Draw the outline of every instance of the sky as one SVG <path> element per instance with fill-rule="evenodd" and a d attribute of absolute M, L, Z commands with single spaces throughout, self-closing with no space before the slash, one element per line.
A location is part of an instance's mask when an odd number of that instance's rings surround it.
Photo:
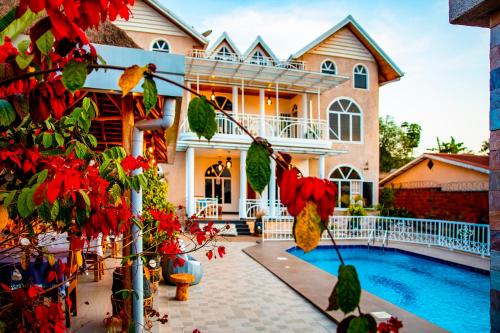
<path fill-rule="evenodd" d="M 159 0 L 163 5 L 200 32 L 214 30 L 208 38 L 213 42 L 226 30 L 242 53 L 259 34 L 279 58 L 285 58 L 296 52 L 350 14 L 393 60 L 406 75 L 399 81 L 388 84 L 380 88 L 380 116 L 392 115 L 398 123 L 406 121 L 420 124 L 423 130 L 420 145 L 415 152 L 419 153 L 437 146 L 436 137 L 448 141 L 451 136 L 472 150 L 478 151 L 483 141 L 488 139 L 489 87 L 489 29 L 451 25 L 448 21 L 448 0 L 310 0 L 304 1 L 248 0 Z"/>

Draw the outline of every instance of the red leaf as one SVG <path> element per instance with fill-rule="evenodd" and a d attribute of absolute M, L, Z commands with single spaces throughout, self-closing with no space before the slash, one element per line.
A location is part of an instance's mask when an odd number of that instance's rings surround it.
<path fill-rule="evenodd" d="M 284 171 L 280 185 L 280 198 L 282 203 L 287 206 L 291 203 L 295 195 L 298 183 L 298 175 L 296 169 L 291 169 L 293 170 L 288 170 Z"/>
<path fill-rule="evenodd" d="M 36 297 L 44 292 L 43 288 L 40 287 L 35 285 L 31 285 L 28 290 L 28 295 L 31 299 L 36 298 Z"/>
<path fill-rule="evenodd" d="M 313 195 L 315 202 L 319 202 L 324 195 L 325 194 L 326 186 L 323 180 L 322 180 L 318 178 L 314 178 L 314 184 Z"/>
<path fill-rule="evenodd" d="M 4 283 L 0 283 L 0 287 L 4 290 L 8 292 L 11 292 L 11 288 L 5 284 Z"/>
<path fill-rule="evenodd" d="M 300 196 L 306 201 L 310 198 L 313 192 L 315 183 L 314 178 L 310 177 L 305 177 L 307 178 L 302 178 L 301 181 L 302 184 L 300 188 Z"/>
<path fill-rule="evenodd" d="M 221 258 L 226 254 L 225 251 L 225 247 L 223 246 L 219 246 L 218 249 L 218 253 L 220 258 Z"/>
<path fill-rule="evenodd" d="M 198 245 L 202 245 L 205 240 L 206 240 L 206 236 L 205 232 L 200 231 L 196 233 L 196 237 L 198 244 Z"/>
<path fill-rule="evenodd" d="M 50 205 L 51 203 L 52 205 L 59 195 L 62 187 L 63 177 L 56 174 L 54 178 L 49 182 L 47 189 L 47 200 L 48 198 Z"/>
<path fill-rule="evenodd" d="M 213 256 L 213 252 L 214 251 L 210 250 L 209 251 L 208 250 L 206 254 L 208 258 L 210 260 L 211 260 Z"/>
<path fill-rule="evenodd" d="M 46 197 L 46 193 L 48 185 L 48 182 L 43 182 L 45 183 L 40 184 L 34 193 L 33 199 L 36 206 L 42 204 Z"/>

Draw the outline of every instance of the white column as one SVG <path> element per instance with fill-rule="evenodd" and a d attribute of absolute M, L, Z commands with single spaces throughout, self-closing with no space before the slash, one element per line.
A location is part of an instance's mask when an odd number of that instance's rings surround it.
<path fill-rule="evenodd" d="M 187 213 L 188 217 L 192 216 L 195 212 L 194 189 L 194 167 L 195 151 L 193 147 L 188 147 L 186 153 L 186 205 Z"/>
<path fill-rule="evenodd" d="M 233 86 L 232 89 L 232 109 L 233 115 L 237 115 L 239 111 L 239 103 L 238 98 L 239 100 L 238 93 L 238 86 Z"/>
<path fill-rule="evenodd" d="M 242 88 L 242 96 L 241 100 L 242 98 L 241 107 L 242 115 L 246 114 L 245 113 L 245 95 L 244 91 L 245 91 L 244 81 L 242 78 L 241 90 Z"/>
<path fill-rule="evenodd" d="M 302 133 L 302 137 L 305 137 L 307 130 L 307 125 L 309 108 L 308 103 L 307 93 L 303 93 L 302 96 L 302 104 L 303 116 Z"/>
<path fill-rule="evenodd" d="M 269 186 L 269 197 L 270 195 L 269 202 L 269 211 L 271 216 L 275 216 L 276 214 L 276 208 L 275 204 L 276 196 L 276 162 L 275 160 L 271 158 L 271 176 Z"/>
<path fill-rule="evenodd" d="M 318 174 L 320 179 L 324 179 L 325 177 L 325 155 L 321 155 L 319 156 L 318 169 L 319 167 Z"/>
<path fill-rule="evenodd" d="M 239 211 L 239 215 L 240 219 L 244 219 L 247 217 L 246 214 L 246 210 L 247 188 L 246 165 L 247 151 L 245 150 L 241 150 L 240 153 L 240 192 Z"/>
<path fill-rule="evenodd" d="M 264 137 L 265 137 L 265 90 L 261 88 L 260 90 L 259 88 L 259 100 L 260 104 L 259 123 L 259 136 Z"/>
<path fill-rule="evenodd" d="M 279 117 L 279 86 L 277 82 L 276 84 L 276 104 L 275 102 L 276 106 L 276 117 Z"/>

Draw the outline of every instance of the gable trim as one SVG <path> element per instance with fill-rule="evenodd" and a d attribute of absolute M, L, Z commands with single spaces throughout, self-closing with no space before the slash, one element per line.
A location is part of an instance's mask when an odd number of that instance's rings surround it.
<path fill-rule="evenodd" d="M 355 35 L 365 47 L 369 46 L 368 50 L 371 53 L 375 52 L 389 65 L 396 75 L 398 79 L 404 75 L 404 73 L 384 51 L 380 47 L 366 32 L 354 19 L 351 15 L 349 15 L 336 25 L 324 33 L 293 55 L 295 59 L 299 58 L 323 42 L 341 29 L 348 26 L 352 28 L 364 38 L 359 38 L 355 32 Z M 382 83 L 386 83 L 394 80 L 386 80 Z"/>
<path fill-rule="evenodd" d="M 259 45 L 267 52 L 272 59 L 277 60 L 279 60 L 270 48 L 265 42 L 260 35 L 259 35 L 250 46 L 244 54 L 243 56 L 246 58 L 249 57 L 251 52 Z"/>
<path fill-rule="evenodd" d="M 227 33 L 228 32 L 223 32 L 210 48 L 206 51 L 211 52 L 216 51 L 217 48 L 225 41 L 234 51 L 238 56 L 241 56 L 241 52 L 239 50 L 236 45 Z"/>

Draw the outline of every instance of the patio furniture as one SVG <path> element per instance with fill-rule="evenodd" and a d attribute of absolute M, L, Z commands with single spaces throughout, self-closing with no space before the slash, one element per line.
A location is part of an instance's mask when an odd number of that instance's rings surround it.
<path fill-rule="evenodd" d="M 187 301 L 188 299 L 188 290 L 190 283 L 194 282 L 195 278 L 192 274 L 181 273 L 179 274 L 173 274 L 170 276 L 170 280 L 175 283 L 176 283 L 177 286 L 176 291 L 176 295 L 175 299 L 179 301 Z"/>
<path fill-rule="evenodd" d="M 165 282 L 169 284 L 175 284 L 169 277 L 174 274 L 185 273 L 193 275 L 194 279 L 191 285 L 197 285 L 201 280 L 203 275 L 203 271 L 201 263 L 193 257 L 189 255 L 184 254 L 182 255 L 178 255 L 178 257 L 184 260 L 184 265 L 175 267 L 172 259 L 167 259 L 163 262 L 162 267 L 162 275 Z"/>
<path fill-rule="evenodd" d="M 103 255 L 104 257 L 102 242 L 103 244 L 103 237 L 101 232 L 97 237 L 91 240 L 87 244 L 87 250 L 85 256 L 85 261 L 87 266 L 89 270 L 94 272 L 94 282 L 97 282 L 101 280 L 104 274 L 105 269 L 104 268 L 104 264 Z"/>

